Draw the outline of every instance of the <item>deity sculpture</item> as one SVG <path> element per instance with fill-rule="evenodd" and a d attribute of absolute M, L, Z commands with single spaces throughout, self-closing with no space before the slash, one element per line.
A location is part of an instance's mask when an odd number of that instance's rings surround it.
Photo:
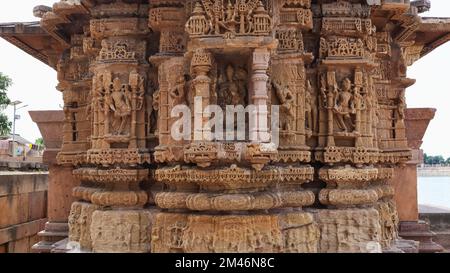
<path fill-rule="evenodd" d="M 185 76 L 179 76 L 177 80 L 176 85 L 170 90 L 169 94 L 172 100 L 172 107 L 174 107 L 181 104 L 186 104 L 186 90 L 185 92 L 186 86 L 186 81 Z"/>
<path fill-rule="evenodd" d="M 342 131 L 346 132 L 350 132 L 352 128 L 355 128 L 355 124 L 353 120 L 353 116 L 356 112 L 354 97 L 352 93 L 352 83 L 349 78 L 345 78 L 342 83 L 342 89 L 340 90 L 335 89 L 334 91 L 335 100 L 335 104 L 333 110 L 335 114 L 338 126 Z"/>
<path fill-rule="evenodd" d="M 223 107 L 226 105 L 244 105 L 245 87 L 246 72 L 242 69 L 235 70 L 232 65 L 228 65 L 225 70 L 225 76 L 221 75 L 219 79 L 219 98 L 221 106 Z"/>
<path fill-rule="evenodd" d="M 151 107 L 153 108 L 153 112 L 156 114 L 158 114 L 160 105 L 160 91 L 159 89 L 155 91 L 152 96 L 152 103 Z M 159 129 L 158 122 L 159 124 L 158 119 L 156 119 L 155 130 L 154 134 L 157 135 L 158 135 Z"/>
<path fill-rule="evenodd" d="M 283 86 L 278 82 L 272 82 L 273 85 L 276 91 L 276 94 L 281 104 L 280 109 L 281 118 L 280 119 L 280 127 L 282 130 L 289 131 L 292 129 L 292 124 L 295 118 L 295 111 L 294 113 L 295 105 L 294 96 L 288 85 Z"/>
<path fill-rule="evenodd" d="M 227 4 L 222 0 L 217 0 L 213 1 L 209 0 L 201 3 L 197 2 L 194 11 L 194 16 L 188 22 L 186 26 L 188 33 L 195 35 L 219 35 L 226 34 L 229 38 L 236 35 L 259 34 L 267 34 L 272 27 L 272 21 L 264 5 L 260 0 L 238 0 L 234 1 L 228 0 Z"/>
<path fill-rule="evenodd" d="M 151 134 L 153 122 L 152 121 L 153 111 L 154 113 L 153 104 L 153 95 L 151 94 L 146 94 L 145 97 L 146 110 L 147 110 L 146 114 L 147 122 L 147 134 Z"/>
<path fill-rule="evenodd" d="M 317 99 L 313 91 L 313 89 L 310 81 L 308 80 L 306 84 L 305 100 L 305 104 L 306 126 L 309 130 L 316 131 L 318 114 L 317 105 Z"/>
<path fill-rule="evenodd" d="M 404 91 L 400 93 L 399 100 L 399 101 L 397 109 L 397 120 L 402 121 L 400 120 L 404 120 L 405 116 L 405 111 L 407 107 L 405 97 Z"/>
<path fill-rule="evenodd" d="M 128 123 L 128 119 L 131 113 L 130 97 L 127 91 L 127 86 L 122 84 L 120 78 L 115 78 L 112 85 L 112 92 L 108 101 L 108 106 L 113 112 L 113 121 L 112 126 L 113 130 L 116 135 L 121 135 L 124 133 L 125 127 Z"/>

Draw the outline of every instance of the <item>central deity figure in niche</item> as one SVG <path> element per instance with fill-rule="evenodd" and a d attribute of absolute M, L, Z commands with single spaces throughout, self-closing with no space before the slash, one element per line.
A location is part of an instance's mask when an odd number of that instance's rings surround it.
<path fill-rule="evenodd" d="M 335 93 L 335 105 L 333 109 L 335 114 L 338 126 L 341 130 L 345 132 L 349 132 L 355 128 L 355 124 L 354 124 L 352 116 L 356 114 L 356 109 L 354 101 L 354 97 L 351 91 L 352 86 L 352 82 L 347 78 L 345 78 L 342 83 L 342 89 L 339 91 L 336 87 L 334 91 Z"/>
<path fill-rule="evenodd" d="M 245 106 L 246 88 L 247 72 L 242 68 L 238 68 L 236 71 L 231 64 L 226 67 L 225 72 L 225 78 L 222 74 L 219 79 L 219 94 L 218 96 L 220 105 L 224 110 L 226 105 L 241 105 Z"/>
<path fill-rule="evenodd" d="M 108 103 L 109 108 L 113 111 L 114 115 L 113 116 L 113 120 L 112 125 L 113 133 L 117 135 L 121 135 L 126 134 L 125 127 L 128 123 L 128 119 L 131 114 L 131 110 L 130 99 L 126 91 L 127 86 L 122 84 L 119 78 L 115 78 L 113 82 L 112 91 L 110 99 Z"/>

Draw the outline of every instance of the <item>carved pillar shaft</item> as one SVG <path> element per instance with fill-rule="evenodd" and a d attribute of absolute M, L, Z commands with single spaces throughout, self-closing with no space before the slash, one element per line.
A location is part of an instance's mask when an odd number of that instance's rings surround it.
<path fill-rule="evenodd" d="M 269 95 L 268 94 L 267 83 L 269 79 L 267 74 L 267 70 L 269 67 L 270 53 L 266 48 L 255 49 L 253 53 L 251 83 L 251 91 L 250 89 L 251 102 L 256 108 L 256 113 L 250 115 L 250 119 L 254 121 L 249 123 L 256 127 L 250 129 L 250 139 L 256 142 L 268 142 L 267 135 L 269 133 L 268 120 L 269 122 L 268 115 L 269 113 L 267 108 Z"/>
<path fill-rule="evenodd" d="M 211 132 L 210 128 L 204 128 L 209 119 L 208 117 L 205 117 L 204 112 L 207 107 L 211 105 L 210 99 L 211 85 L 212 82 L 208 75 L 211 69 L 212 63 L 211 54 L 201 49 L 194 52 L 193 58 L 191 62 L 191 66 L 196 76 L 193 82 L 194 87 L 195 91 L 195 98 L 201 98 L 201 108 L 197 106 L 195 101 L 194 105 L 194 125 L 195 126 L 193 133 L 194 140 L 202 141 L 206 140 L 205 137 L 209 137 Z M 199 121 L 195 120 L 197 117 L 201 117 Z"/>

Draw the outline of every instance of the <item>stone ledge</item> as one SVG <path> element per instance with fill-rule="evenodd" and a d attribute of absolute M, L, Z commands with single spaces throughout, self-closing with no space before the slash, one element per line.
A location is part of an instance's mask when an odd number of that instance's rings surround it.
<path fill-rule="evenodd" d="M 47 220 L 48 219 L 45 218 L 41 219 L 26 223 L 17 225 L 15 225 L 2 229 L 0 229 L 0 245 L 12 241 L 19 240 L 26 237 L 32 236 L 36 234 L 43 229 Z"/>
<path fill-rule="evenodd" d="M 0 197 L 4 196 L 13 195 L 23 194 L 42 191 L 47 191 L 48 187 L 48 172 L 40 172 L 36 173 L 28 172 L 0 172 Z"/>

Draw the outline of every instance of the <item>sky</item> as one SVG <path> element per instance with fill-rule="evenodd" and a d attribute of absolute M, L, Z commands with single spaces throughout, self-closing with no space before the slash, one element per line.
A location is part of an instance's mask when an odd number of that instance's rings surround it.
<path fill-rule="evenodd" d="M 408 108 L 425 108 L 429 107 L 437 109 L 436 118 L 431 122 L 424 139 L 423 148 L 426 153 L 433 155 L 442 155 L 450 158 L 450 42 L 449 42 L 415 63 L 408 71 L 408 76 L 417 80 L 417 83 L 406 91 Z M 60 110 L 63 103 L 61 93 L 55 89 L 57 84 L 56 71 L 0 38 L 0 71 L 12 78 L 14 84 L 7 93 L 12 100 L 19 100 L 28 106 L 18 111 L 21 119 L 16 122 L 16 132 L 31 141 L 41 137 L 37 126 L 32 121 L 28 113 L 31 110 Z M 19 1 L 9 1 L 0 8 L 0 22 L 35 21 L 39 19 L 32 16 L 32 8 L 38 5 L 46 5 L 51 6 L 56 0 L 21 0 Z M 450 0 L 432 0 L 432 8 L 430 12 L 422 14 L 422 16 L 435 17 L 450 17 Z M 8 107 L 7 112 L 11 119 L 13 115 L 12 107 Z"/>

